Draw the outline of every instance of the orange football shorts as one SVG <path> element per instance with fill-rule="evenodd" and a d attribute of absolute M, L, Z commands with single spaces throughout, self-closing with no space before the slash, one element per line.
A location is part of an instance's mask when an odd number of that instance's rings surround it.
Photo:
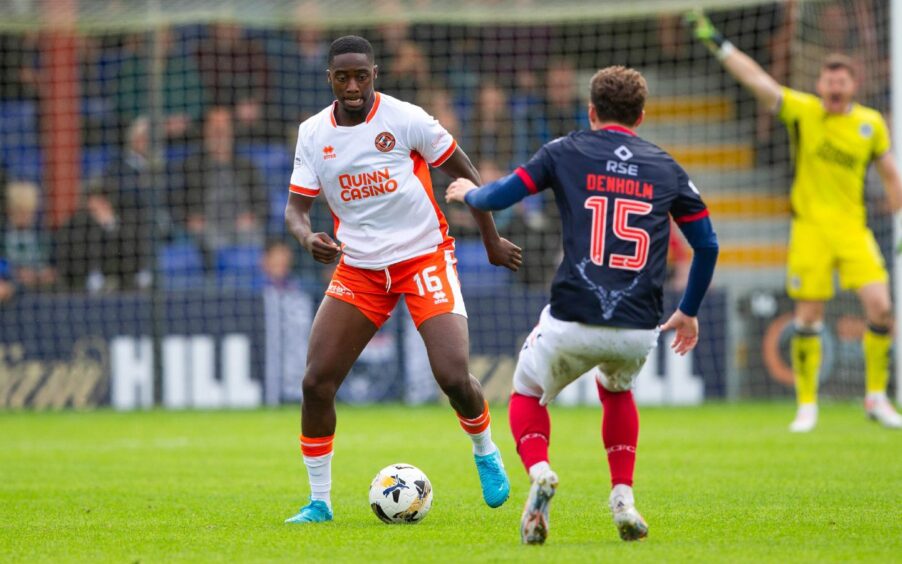
<path fill-rule="evenodd" d="M 453 247 L 443 246 L 434 252 L 391 265 L 381 270 L 362 269 L 340 262 L 325 293 L 331 297 L 354 305 L 379 328 L 388 318 L 403 294 L 414 323 L 418 327 L 426 320 L 441 314 L 454 313 L 467 317 L 459 281 Z"/>

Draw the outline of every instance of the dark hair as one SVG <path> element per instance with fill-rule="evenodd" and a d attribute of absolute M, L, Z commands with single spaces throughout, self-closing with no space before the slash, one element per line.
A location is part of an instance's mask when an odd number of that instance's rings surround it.
<path fill-rule="evenodd" d="M 374 52 L 371 43 L 366 39 L 359 36 L 349 35 L 338 38 L 331 43 L 328 56 L 329 65 L 331 65 L 335 56 L 348 53 L 358 53 L 366 55 L 370 62 L 374 62 Z"/>
<path fill-rule="evenodd" d="M 611 121 L 628 126 L 632 126 L 638 121 L 642 114 L 648 93 L 647 84 L 643 76 L 636 70 L 620 66 L 611 66 L 600 70 L 594 75 L 591 81 L 591 101 L 601 121 Z"/>
<path fill-rule="evenodd" d="M 852 78 L 856 78 L 856 73 L 853 60 L 849 57 L 843 54 L 838 53 L 834 53 L 827 56 L 824 60 L 821 67 L 821 71 L 828 70 L 832 71 L 844 69 L 849 73 Z"/>

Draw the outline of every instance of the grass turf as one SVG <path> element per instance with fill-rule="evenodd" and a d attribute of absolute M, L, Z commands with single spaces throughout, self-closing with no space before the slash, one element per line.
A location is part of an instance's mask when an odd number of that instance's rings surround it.
<path fill-rule="evenodd" d="M 639 561 L 898 561 L 902 556 L 902 433 L 886 431 L 865 420 L 857 404 L 824 405 L 820 425 L 813 434 L 798 436 L 785 431 L 793 410 L 789 404 L 711 405 L 689 409 L 643 409 L 636 489 L 638 506 L 650 524 L 650 537 L 642 543 L 620 542 L 605 505 L 609 488 L 597 409 L 553 409 L 552 461 L 562 482 L 553 504 L 551 537 L 544 547 L 519 546 L 518 523 L 527 485 L 501 409 L 496 409 L 494 430 L 512 479 L 512 498 L 501 509 L 489 510 L 482 502 L 468 444 L 448 407 L 340 407 L 333 480 L 336 521 L 325 525 L 289 526 L 281 523 L 303 503 L 308 488 L 296 441 L 297 411 L 92 413 L 0 413 L 0 554 L 3 561 L 327 561 L 582 561 L 608 559 Z M 433 483 L 436 498 L 430 515 L 419 525 L 384 526 L 371 512 L 366 501 L 369 482 L 380 467 L 403 460 L 423 468 Z"/>

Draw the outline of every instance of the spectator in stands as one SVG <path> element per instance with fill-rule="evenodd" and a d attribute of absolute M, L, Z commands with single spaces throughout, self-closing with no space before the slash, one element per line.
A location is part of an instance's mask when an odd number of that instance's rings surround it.
<path fill-rule="evenodd" d="M 240 28 L 233 23 L 218 23 L 211 26 L 209 37 L 200 43 L 196 55 L 202 78 L 213 106 L 229 108 L 234 114 L 236 136 L 243 141 L 259 140 L 264 131 L 264 114 L 270 80 L 265 48 L 260 42 L 244 37 Z"/>
<path fill-rule="evenodd" d="M 7 211 L 7 196 L 5 187 L 7 186 L 7 178 L 6 169 L 1 159 L 0 161 L 0 187 L 4 187 L 4 189 L 0 191 L 0 210 Z M 5 229 L 5 214 L 0 216 L 0 233 Z"/>
<path fill-rule="evenodd" d="M 188 158 L 175 176 L 170 198 L 170 208 L 174 220 L 198 240 L 209 260 L 217 250 L 229 246 L 262 246 L 264 228 L 268 207 L 266 190 L 259 173 L 251 162 L 235 155 L 232 115 L 228 108 L 214 108 L 208 113 L 203 128 L 203 152 Z"/>
<path fill-rule="evenodd" d="M 477 98 L 477 103 L 474 114 L 467 124 L 469 130 L 463 145 L 475 164 L 485 160 L 493 160 L 505 169 L 511 167 L 513 154 L 513 128 L 507 95 L 499 85 L 486 78 L 480 88 Z"/>
<path fill-rule="evenodd" d="M 425 102 L 431 85 L 430 68 L 424 49 L 415 42 L 408 40 L 404 40 L 397 45 L 390 56 L 386 57 L 387 65 L 387 71 L 378 76 L 382 84 L 379 89 L 393 96 L 407 100 L 415 100 L 420 104 Z"/>
<path fill-rule="evenodd" d="M 50 264 L 50 241 L 39 225 L 38 213 L 39 209 L 40 191 L 37 185 L 29 182 L 12 182 L 6 188 L 6 197 L 7 213 L 6 226 L 3 234 L 4 246 L 2 253 L 5 258 L 11 279 L 20 286 L 29 289 L 48 288 L 55 280 L 55 273 Z"/>
<path fill-rule="evenodd" d="M 117 117 L 113 100 L 107 96 L 104 86 L 104 63 L 109 54 L 104 48 L 106 40 L 100 37 L 88 35 L 80 35 L 77 39 L 78 66 L 77 73 L 79 81 L 81 130 L 83 147 L 100 147 L 108 143 L 116 143 L 118 139 Z"/>
<path fill-rule="evenodd" d="M 272 88 L 270 94 L 271 103 L 269 115 L 273 137 L 280 139 L 287 139 L 296 134 L 299 124 L 331 103 L 334 97 L 327 81 L 327 62 L 328 44 L 324 39 L 323 30 L 319 25 L 319 8 L 317 2 L 303 2 L 297 10 L 299 27 L 286 37 L 275 37 L 268 42 L 268 57 L 272 71 Z"/>
<path fill-rule="evenodd" d="M 126 222 L 115 193 L 109 192 L 101 182 L 89 188 L 82 207 L 56 234 L 53 247 L 53 260 L 65 288 L 76 290 L 86 290 L 92 293 L 122 289 L 141 289 L 149 287 L 152 280 L 150 266 L 150 236 L 143 232 L 140 224 Z"/>
<path fill-rule="evenodd" d="M 10 275 L 7 261 L 0 257 L 0 304 L 9 301 L 14 295 L 16 291 L 15 285 L 12 281 Z"/>
<path fill-rule="evenodd" d="M 175 36 L 168 28 L 161 36 L 165 51 L 163 66 L 163 97 L 162 102 L 163 132 L 168 141 L 185 142 L 199 125 L 206 101 L 206 92 L 195 60 L 181 53 Z M 110 95 L 113 99 L 123 132 L 140 116 L 150 110 L 152 44 L 146 38 L 146 34 L 127 37 L 120 54 L 115 77 L 111 82 Z"/>
<path fill-rule="evenodd" d="M 265 286 L 280 289 L 300 289 L 299 279 L 294 275 L 294 254 L 292 248 L 285 242 L 281 240 L 270 240 L 266 245 L 261 263 L 261 267 L 266 279 Z"/>
<path fill-rule="evenodd" d="M 438 120 L 453 137 L 459 138 L 461 134 L 461 122 L 455 109 L 452 97 L 448 91 L 439 87 L 431 89 L 428 94 L 422 97 L 424 102 L 422 107 Z"/>
<path fill-rule="evenodd" d="M 39 83 L 37 67 L 37 33 L 31 33 L 23 35 L 16 33 L 9 34 L 5 33 L 0 36 L 0 101 L 36 101 L 38 97 L 38 91 Z"/>
<path fill-rule="evenodd" d="M 511 115 L 514 137 L 514 163 L 525 163 L 542 145 L 547 137 L 543 115 L 543 107 L 544 103 L 537 74 L 531 70 L 525 69 L 515 74 L 515 84 L 511 96 Z"/>
<path fill-rule="evenodd" d="M 148 118 L 142 116 L 134 120 L 130 125 L 126 134 L 126 142 L 117 159 L 111 163 L 105 171 L 101 180 L 105 193 L 115 195 L 123 223 L 137 226 L 140 232 L 151 238 L 168 236 L 171 229 L 171 222 L 165 203 L 165 197 L 155 185 L 150 164 L 150 123 Z"/>
<path fill-rule="evenodd" d="M 573 64 L 569 59 L 560 58 L 551 60 L 548 67 L 546 78 L 545 117 L 548 141 L 566 135 L 573 131 L 587 127 L 586 116 L 586 104 L 581 101 L 578 93 L 577 74 Z"/>

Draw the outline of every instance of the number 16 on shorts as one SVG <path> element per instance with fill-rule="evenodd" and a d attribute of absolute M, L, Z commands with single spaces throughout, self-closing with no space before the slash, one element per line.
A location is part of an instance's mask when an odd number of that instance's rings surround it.
<path fill-rule="evenodd" d="M 447 296 L 444 290 L 442 279 L 434 274 L 438 268 L 437 266 L 430 266 L 415 274 L 414 279 L 420 296 L 425 296 L 427 292 L 431 293 L 436 304 L 448 302 Z"/>

